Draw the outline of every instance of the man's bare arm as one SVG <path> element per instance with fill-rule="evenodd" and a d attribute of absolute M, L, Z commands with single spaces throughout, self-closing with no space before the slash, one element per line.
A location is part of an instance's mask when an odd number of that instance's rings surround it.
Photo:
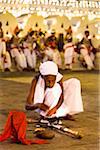
<path fill-rule="evenodd" d="M 26 105 L 25 108 L 27 110 L 34 110 L 38 108 L 45 111 L 48 109 L 49 109 L 49 107 L 43 103 L 38 103 L 34 104 L 34 98 L 35 90 L 38 78 L 37 76 L 36 78 L 32 80 L 31 87 L 29 91 L 29 93 L 27 99 Z"/>
<path fill-rule="evenodd" d="M 37 104 L 30 105 L 26 105 L 25 108 L 27 110 L 34 110 L 38 108 L 44 111 L 46 111 L 50 108 L 48 106 L 42 103 L 35 103 Z"/>
<path fill-rule="evenodd" d="M 35 79 L 33 79 L 31 85 L 31 89 L 30 87 L 29 93 L 27 99 L 27 104 L 31 104 L 30 105 L 34 103 L 34 95 L 37 82 L 37 80 Z"/>

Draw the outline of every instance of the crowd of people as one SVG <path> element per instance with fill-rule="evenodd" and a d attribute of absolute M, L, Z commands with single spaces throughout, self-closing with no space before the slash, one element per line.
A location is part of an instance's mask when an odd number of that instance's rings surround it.
<path fill-rule="evenodd" d="M 38 71 L 39 66 L 41 62 L 44 62 L 50 60 L 54 61 L 58 66 L 59 69 L 70 69 L 70 71 L 73 67 L 73 63 L 75 63 L 75 54 L 78 54 L 80 63 L 89 70 L 91 70 L 95 68 L 95 55 L 97 51 L 97 47 L 96 49 L 94 45 L 93 46 L 92 39 L 90 39 L 90 34 L 88 29 L 87 28 L 84 32 L 84 36 L 81 40 L 76 43 L 73 43 L 73 33 L 71 25 L 65 32 L 67 32 L 65 34 L 61 33 L 57 35 L 55 30 L 52 30 L 51 34 L 48 35 L 48 32 L 43 32 L 41 29 L 37 30 L 38 31 L 30 29 L 26 36 L 20 38 L 19 35 L 20 31 L 17 26 L 11 38 L 5 37 L 3 35 L 2 25 L 0 22 L 0 67 L 1 71 L 12 71 L 12 66 L 19 71 L 23 71 L 25 70 L 29 71 L 31 70 Z"/>

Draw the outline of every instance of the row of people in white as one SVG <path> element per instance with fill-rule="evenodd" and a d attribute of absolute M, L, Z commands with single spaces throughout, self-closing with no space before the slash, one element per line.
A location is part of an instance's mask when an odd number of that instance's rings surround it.
<path fill-rule="evenodd" d="M 28 66 L 32 69 L 36 67 L 36 55 L 34 51 L 31 53 L 30 49 L 28 48 L 27 43 L 24 43 L 24 48 L 23 50 L 17 47 L 13 44 L 11 45 L 10 54 L 6 49 L 6 45 L 5 41 L 0 40 L 0 70 L 1 68 L 4 72 L 5 69 L 9 69 L 10 70 L 12 66 L 12 58 L 15 60 L 16 64 L 18 70 L 22 70 Z"/>
<path fill-rule="evenodd" d="M 20 70 L 26 68 L 27 68 L 27 64 L 31 69 L 34 69 L 36 66 L 37 61 L 37 57 L 35 51 L 34 52 L 35 46 L 33 42 L 33 50 L 30 50 L 28 46 L 28 43 L 26 42 L 23 43 L 23 48 L 24 46 L 23 50 L 21 49 L 20 49 L 13 44 L 11 46 L 10 54 L 8 53 L 10 52 L 6 51 L 6 43 L 4 41 L 0 41 L 0 66 L 1 66 L 0 68 L 3 69 L 9 68 L 10 69 L 12 64 L 11 62 L 11 58 L 12 57 L 15 61 L 18 69 Z M 43 62 L 47 60 L 52 60 L 60 67 L 58 68 L 62 68 L 62 62 L 60 54 L 58 50 L 57 49 L 53 49 L 49 47 L 45 47 L 45 55 L 43 59 Z M 65 62 L 67 61 L 66 59 L 69 59 L 66 56 L 66 50 L 65 52 Z M 2 56 L 3 53 L 3 58 Z M 10 58 L 10 55 L 11 55 L 11 57 Z"/>
<path fill-rule="evenodd" d="M 13 45 L 12 46 L 11 54 L 12 58 L 14 58 L 17 64 L 17 68 L 21 68 L 22 69 L 27 68 L 28 65 L 31 69 L 34 69 L 36 66 L 36 55 L 34 50 L 33 49 L 32 53 L 28 47 L 27 43 L 24 42 L 23 46 L 24 44 L 24 48 L 22 52 L 22 49 L 19 50 L 18 48 Z"/>
<path fill-rule="evenodd" d="M 36 64 L 38 60 L 37 61 L 37 56 L 35 52 L 35 48 L 36 44 L 34 42 L 33 45 L 32 50 L 30 50 L 29 45 L 27 42 L 23 42 L 23 51 L 22 49 L 17 47 L 13 44 L 11 46 L 10 54 L 8 53 L 10 52 L 6 51 L 6 45 L 5 41 L 0 40 L 0 68 L 4 70 L 7 68 L 9 68 L 10 69 L 12 64 L 11 59 L 11 57 L 15 59 L 17 66 L 17 68 L 20 70 L 28 67 L 28 65 L 31 69 L 35 69 L 36 68 Z M 62 59 L 60 54 L 58 50 L 57 49 L 53 49 L 49 47 L 45 47 L 44 50 L 45 48 L 44 52 L 45 54 L 42 61 L 52 60 L 57 64 L 59 68 L 63 68 L 62 65 Z M 74 50 L 74 46 L 72 42 L 68 43 L 67 42 L 64 46 L 64 62 L 65 68 L 70 69 L 72 69 L 72 65 L 75 51 Z M 94 54 L 92 52 L 88 53 L 88 50 L 84 44 L 83 44 L 80 50 L 80 53 L 84 59 L 87 65 L 87 68 L 90 69 L 94 68 L 93 62 L 95 57 L 94 58 Z M 3 58 L 2 56 L 3 54 Z"/>
<path fill-rule="evenodd" d="M 29 67 L 33 69 L 34 68 L 36 67 L 36 61 L 37 57 L 36 59 L 36 54 L 34 50 L 35 48 L 35 43 L 33 43 L 33 50 L 34 51 L 30 52 L 27 42 L 25 42 L 23 43 L 24 49 L 23 49 L 26 59 L 27 62 Z"/>

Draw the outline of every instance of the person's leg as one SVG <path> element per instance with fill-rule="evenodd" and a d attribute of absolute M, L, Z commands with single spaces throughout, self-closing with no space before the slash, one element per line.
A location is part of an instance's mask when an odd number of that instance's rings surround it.
<path fill-rule="evenodd" d="M 31 53 L 29 49 L 27 49 L 27 57 L 26 55 L 28 66 L 32 69 L 33 69 L 33 65 Z"/>
<path fill-rule="evenodd" d="M 34 70 L 36 67 L 36 63 L 37 59 L 35 51 L 33 50 L 31 57 L 32 58 L 33 66 Z"/>
<path fill-rule="evenodd" d="M 66 69 L 72 69 L 72 63 L 74 52 L 74 48 L 72 47 L 68 48 L 67 48 L 65 52 L 65 61 Z"/>
<path fill-rule="evenodd" d="M 83 106 L 81 92 L 81 87 L 80 82 L 79 80 L 75 78 L 71 78 L 71 79 L 64 81 L 63 85 L 64 87 L 64 104 L 68 109 L 69 112 L 67 114 L 73 115 L 78 113 L 83 112 Z"/>
<path fill-rule="evenodd" d="M 23 68 L 25 68 L 26 70 L 27 66 L 26 58 L 23 52 L 21 54 L 23 64 Z"/>
<path fill-rule="evenodd" d="M 83 56 L 85 61 L 87 65 L 87 67 L 90 71 L 93 67 L 94 69 L 94 66 L 90 56 L 89 55 L 87 49 L 83 48 L 82 47 L 81 51 L 80 51 Z"/>
<path fill-rule="evenodd" d="M 11 70 L 11 58 L 9 52 L 6 52 L 6 58 L 7 62 L 5 64 L 5 70 L 7 68 L 10 72 Z"/>

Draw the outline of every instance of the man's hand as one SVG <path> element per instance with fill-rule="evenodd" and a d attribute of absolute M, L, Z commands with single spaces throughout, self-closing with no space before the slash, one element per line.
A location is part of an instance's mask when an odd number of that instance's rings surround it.
<path fill-rule="evenodd" d="M 26 105 L 25 108 L 27 110 L 34 110 L 38 108 L 39 107 L 39 103 L 32 105 Z"/>
<path fill-rule="evenodd" d="M 47 116 L 51 116 L 56 113 L 57 109 L 55 106 L 53 109 L 52 107 L 52 109 L 48 111 Z"/>
<path fill-rule="evenodd" d="M 43 103 L 37 103 L 33 105 L 26 105 L 25 108 L 27 110 L 34 110 L 39 108 L 40 109 L 44 111 L 46 111 L 50 108 L 48 106 Z"/>
<path fill-rule="evenodd" d="M 50 108 L 48 106 L 43 103 L 40 103 L 40 104 L 39 108 L 44 111 L 46 111 Z"/>

